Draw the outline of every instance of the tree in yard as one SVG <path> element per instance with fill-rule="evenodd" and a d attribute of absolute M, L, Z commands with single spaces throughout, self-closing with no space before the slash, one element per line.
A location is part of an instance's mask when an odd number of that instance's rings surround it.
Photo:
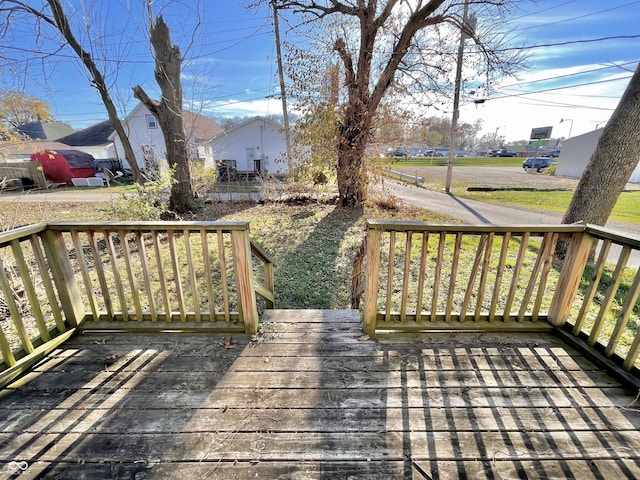
<path fill-rule="evenodd" d="M 568 208 L 561 222 L 567 224 L 581 222 L 604 225 L 609 217 L 630 176 L 640 160 L 640 101 L 640 64 L 631 79 L 616 109 L 607 123 L 595 149 L 584 171 Z"/>
<path fill-rule="evenodd" d="M 10 90 L 5 90 L 0 93 L 0 124 L 5 127 L 10 128 L 15 128 L 21 125 L 38 120 L 49 120 L 52 118 L 49 105 L 44 101 L 30 94 L 22 92 Z"/>
<path fill-rule="evenodd" d="M 97 89 L 108 115 L 110 121 L 122 142 L 125 156 L 134 176 L 134 180 L 141 181 L 142 177 L 136 161 L 134 153 L 123 125 L 119 118 L 117 109 L 111 95 L 105 76 L 88 50 L 92 49 L 93 45 L 83 46 L 74 32 L 60 0 L 46 0 L 42 9 L 32 6 L 29 1 L 13 0 L 0 0 L 0 13 L 4 18 L 4 26 L 0 35 L 5 36 L 14 18 L 19 14 L 28 14 L 37 21 L 41 21 L 54 28 L 62 37 L 64 41 L 74 52 L 89 75 L 92 86 Z"/>
<path fill-rule="evenodd" d="M 399 0 L 371 0 L 318 2 L 314 0 L 270 0 L 277 8 L 290 10 L 300 16 L 302 25 L 323 25 L 328 28 L 323 38 L 330 45 L 340 62 L 346 91 L 337 128 L 337 171 L 340 202 L 345 206 L 355 206 L 365 199 L 366 186 L 365 155 L 377 110 L 390 90 L 401 91 L 405 96 L 415 99 L 418 105 L 432 103 L 425 98 L 431 94 L 451 94 L 451 71 L 455 67 L 456 41 L 462 29 L 476 41 L 478 61 L 487 67 L 484 71 L 486 89 L 494 75 L 508 73 L 519 61 L 517 56 L 506 57 L 495 54 L 493 49 L 501 38 L 487 31 L 474 30 L 462 20 L 462 1 L 432 0 L 417 0 L 409 3 Z M 511 2 L 505 1 L 473 1 L 478 15 L 492 15 L 491 25 L 497 25 L 496 20 Z M 254 5 L 268 1 L 255 0 Z"/>
<path fill-rule="evenodd" d="M 155 78 L 161 90 L 162 97 L 159 102 L 149 97 L 142 87 L 138 85 L 133 88 L 134 96 L 142 102 L 154 115 L 158 119 L 165 141 L 168 165 L 174 170 L 174 182 L 172 183 L 169 208 L 176 213 L 186 213 L 195 211 L 197 207 L 192 188 L 189 164 L 189 156 L 188 141 L 185 131 L 182 115 L 182 107 L 183 99 L 181 81 L 181 69 L 182 59 L 179 47 L 172 44 L 169 28 L 161 15 L 153 22 L 150 2 L 149 4 L 150 38 L 155 57 Z"/>

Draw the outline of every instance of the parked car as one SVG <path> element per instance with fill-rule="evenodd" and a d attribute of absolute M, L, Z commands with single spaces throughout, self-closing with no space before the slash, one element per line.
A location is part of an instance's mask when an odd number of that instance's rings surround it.
<path fill-rule="evenodd" d="M 394 149 L 396 150 L 391 150 L 387 152 L 387 157 L 407 157 L 409 156 L 407 152 L 405 150 L 401 149 Z"/>
<path fill-rule="evenodd" d="M 427 150 L 424 152 L 424 156 L 427 157 L 441 157 L 445 156 L 440 152 L 436 150 Z"/>
<path fill-rule="evenodd" d="M 516 157 L 517 153 L 511 151 L 506 149 L 500 149 L 496 151 L 494 156 L 497 157 Z"/>
<path fill-rule="evenodd" d="M 555 158 L 559 157 L 560 153 L 560 151 L 559 149 L 555 149 L 553 150 L 547 151 L 541 154 L 541 156 L 546 157 L 550 157 Z"/>
<path fill-rule="evenodd" d="M 538 172 L 540 172 L 546 168 L 553 165 L 557 165 L 557 162 L 553 160 L 549 157 L 534 157 L 525 159 L 522 166 L 525 171 L 528 171 L 529 168 L 534 169 Z"/>

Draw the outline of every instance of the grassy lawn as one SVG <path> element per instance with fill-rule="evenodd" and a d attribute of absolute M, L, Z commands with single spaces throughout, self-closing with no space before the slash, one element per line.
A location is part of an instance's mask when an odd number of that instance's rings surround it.
<path fill-rule="evenodd" d="M 275 264 L 276 304 L 288 308 L 346 308 L 350 305 L 351 264 L 363 238 L 366 219 L 394 219 L 427 221 L 439 223 L 452 222 L 451 218 L 424 210 L 385 203 L 362 210 L 340 208 L 334 205 L 313 204 L 303 205 L 291 205 L 279 203 L 260 205 L 246 201 L 245 203 L 217 203 L 208 205 L 196 215 L 184 220 L 229 221 L 249 221 L 252 239 L 268 253 Z M 0 203 L 0 221 L 4 230 L 43 221 L 66 220 L 82 220 L 101 221 L 116 220 L 108 202 L 84 203 L 47 202 L 39 203 Z"/>

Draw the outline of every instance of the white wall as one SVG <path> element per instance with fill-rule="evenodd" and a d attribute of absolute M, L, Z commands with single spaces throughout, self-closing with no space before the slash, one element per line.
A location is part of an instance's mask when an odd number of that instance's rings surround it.
<path fill-rule="evenodd" d="M 87 153 L 93 156 L 96 160 L 117 158 L 115 148 L 113 144 L 107 144 L 109 145 L 97 146 L 74 146 L 69 148 Z"/>
<path fill-rule="evenodd" d="M 236 160 L 238 171 L 254 171 L 254 165 L 248 161 L 247 149 L 255 149 L 256 158 L 263 158 L 262 170 L 269 173 L 286 173 L 287 168 L 286 162 L 280 160 L 286 152 L 286 143 L 280 127 L 259 117 L 230 130 L 214 138 L 210 143 L 214 160 L 232 159 Z M 204 165 L 213 167 L 213 161 Z"/>
<path fill-rule="evenodd" d="M 604 128 L 602 128 L 563 141 L 561 152 L 556 171 L 556 175 L 572 178 L 580 178 L 596 147 Z M 640 183 L 640 166 L 639 164 L 629 178 L 629 183 Z"/>
<path fill-rule="evenodd" d="M 125 121 L 125 129 L 128 133 L 128 137 L 135 155 L 137 163 L 140 168 L 144 168 L 145 164 L 145 154 L 142 147 L 148 147 L 154 160 L 160 164 L 166 164 L 166 148 L 163 135 L 157 120 L 155 122 L 157 128 L 149 128 L 147 121 L 146 116 L 150 114 L 149 110 L 140 103 L 131 113 Z M 208 160 L 211 164 L 213 156 L 205 153 L 205 147 L 192 145 L 189 149 L 192 159 L 198 158 L 204 158 L 205 164 Z M 124 149 L 118 136 L 114 133 L 113 135 L 117 156 L 121 161 L 124 168 L 127 168 L 128 164 L 125 158 Z"/>

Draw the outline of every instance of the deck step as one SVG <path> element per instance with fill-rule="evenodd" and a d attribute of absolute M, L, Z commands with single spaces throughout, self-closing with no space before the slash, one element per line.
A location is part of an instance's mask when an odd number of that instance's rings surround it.
<path fill-rule="evenodd" d="M 274 309 L 272 310 L 266 310 L 263 314 L 262 319 L 262 323 L 314 323 L 318 324 L 333 323 L 350 324 L 357 325 L 361 324 L 360 311 L 352 309 L 336 310 L 304 309 Z"/>

